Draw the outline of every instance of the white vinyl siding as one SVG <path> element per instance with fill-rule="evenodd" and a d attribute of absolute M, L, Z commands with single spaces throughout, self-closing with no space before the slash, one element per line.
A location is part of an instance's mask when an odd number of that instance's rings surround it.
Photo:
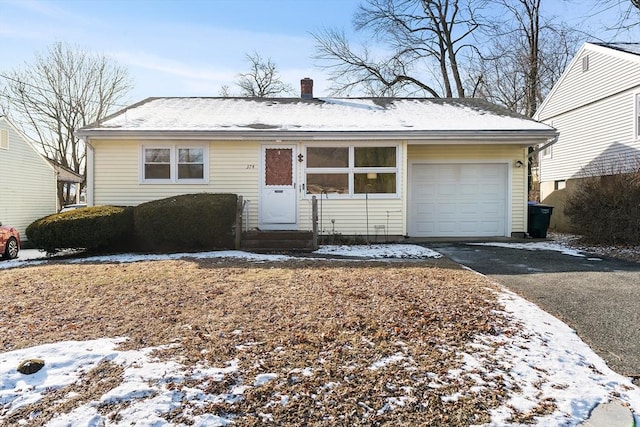
<path fill-rule="evenodd" d="M 553 155 L 549 158 L 542 157 L 540 163 L 540 182 L 572 179 L 590 176 L 617 173 L 626 168 L 635 166 L 640 159 L 640 140 L 634 136 L 636 118 L 636 92 L 630 90 L 555 117 L 553 123 L 560 133 L 559 139 L 553 146 Z"/>
<path fill-rule="evenodd" d="M 639 118 L 637 96 L 640 92 L 640 56 L 610 48 L 587 43 L 581 49 L 542 105 L 534 118 L 552 125 L 559 131 L 558 141 L 553 145 L 551 157 L 540 156 L 540 181 L 542 185 L 541 198 L 545 200 L 556 181 L 622 172 L 630 168 L 637 167 L 640 157 Z M 588 72 L 582 72 L 582 59 L 588 55 Z"/>
<path fill-rule="evenodd" d="M 257 210 L 259 147 L 255 142 L 222 142 L 208 143 L 208 181 L 206 185 L 200 184 L 170 183 L 159 185 L 150 185 L 139 183 L 139 153 L 141 141 L 110 141 L 91 140 L 94 151 L 94 205 L 121 205 L 134 206 L 144 202 L 184 194 L 207 192 L 212 193 L 230 193 L 242 195 L 248 203 L 248 213 L 252 223 L 257 224 Z"/>
<path fill-rule="evenodd" d="M 513 168 L 514 161 L 520 160 L 526 164 L 526 148 L 515 145 L 409 145 L 396 143 L 391 144 L 397 147 L 397 196 L 389 198 L 358 197 L 347 198 L 329 195 L 317 195 L 319 211 L 319 231 L 324 235 L 335 233 L 346 235 L 358 235 L 382 242 L 386 236 L 407 235 L 408 177 L 405 166 L 416 161 L 429 161 L 479 163 L 501 163 L 507 165 L 507 171 L 511 178 L 507 185 L 510 196 L 507 202 L 512 207 L 507 219 L 511 224 L 507 232 L 526 232 L 526 167 Z M 208 143 L 209 183 L 205 185 L 178 184 L 148 185 L 139 183 L 139 148 L 145 141 L 92 140 L 95 176 L 94 193 L 94 204 L 131 205 L 181 194 L 202 192 L 221 193 L 231 193 L 242 195 L 246 203 L 245 228 L 258 226 L 260 143 L 245 141 L 222 142 L 216 141 Z M 298 192 L 299 229 L 311 230 L 311 199 L 301 188 Z M 305 169 L 298 163 L 296 182 L 304 182 Z M 305 153 L 305 143 L 298 143 L 297 153 Z M 326 145 L 347 145 L 343 140 Z"/>
<path fill-rule="evenodd" d="M 536 118 L 541 121 L 546 122 L 555 116 L 627 90 L 631 87 L 640 85 L 640 69 L 639 62 L 640 58 L 636 55 L 616 51 L 612 49 L 586 44 L 584 48 L 580 50 L 539 110 L 536 114 Z M 589 55 L 589 70 L 584 73 L 582 69 L 582 57 Z"/>
<path fill-rule="evenodd" d="M 56 175 L 52 166 L 4 119 L 0 117 L 0 130 L 7 133 L 7 149 L 0 150 L 0 162 L 3 166 L 2 177 L 0 181 L 0 221 L 4 224 L 16 227 L 20 233 L 22 240 L 27 240 L 25 232 L 27 226 L 37 219 L 56 212 L 57 203 Z"/>
<path fill-rule="evenodd" d="M 510 218 L 510 228 L 507 224 L 507 234 L 526 232 L 527 191 L 527 167 L 513 168 L 513 164 L 520 159 L 526 166 L 526 148 L 512 145 L 409 145 L 408 150 L 408 158 L 410 164 L 421 163 L 506 163 L 511 179 L 507 184 L 510 195 L 508 202 L 511 207 L 507 214 Z M 509 217 L 506 222 L 509 224 Z"/>

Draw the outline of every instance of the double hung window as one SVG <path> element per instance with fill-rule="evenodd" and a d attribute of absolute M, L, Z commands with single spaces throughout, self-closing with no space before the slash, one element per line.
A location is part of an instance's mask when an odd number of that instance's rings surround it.
<path fill-rule="evenodd" d="M 305 172 L 306 186 L 306 194 L 340 195 L 345 197 L 369 194 L 376 194 L 397 195 L 398 151 L 398 146 L 311 146 L 306 148 L 306 168 Z"/>
<path fill-rule="evenodd" d="M 141 169 L 141 181 L 147 183 L 206 183 L 208 174 L 207 155 L 207 150 L 206 146 L 200 146 L 164 145 L 158 146 L 146 145 L 141 147 L 141 156 L 142 160 Z"/>

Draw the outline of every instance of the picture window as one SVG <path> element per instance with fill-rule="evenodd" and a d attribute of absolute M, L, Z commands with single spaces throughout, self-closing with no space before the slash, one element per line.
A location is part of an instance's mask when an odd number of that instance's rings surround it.
<path fill-rule="evenodd" d="M 346 196 L 363 195 L 397 195 L 398 151 L 397 146 L 365 146 L 333 147 L 320 146 L 322 147 L 306 147 L 306 195 L 318 194 Z"/>

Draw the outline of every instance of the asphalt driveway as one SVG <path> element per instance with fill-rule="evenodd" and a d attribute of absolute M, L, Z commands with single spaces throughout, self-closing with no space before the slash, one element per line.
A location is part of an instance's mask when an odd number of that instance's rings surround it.
<path fill-rule="evenodd" d="M 499 247 L 459 243 L 430 243 L 428 247 L 438 251 L 452 260 L 488 276 L 557 317 L 576 330 L 579 336 L 614 370 L 623 375 L 634 377 L 636 382 L 640 379 L 640 264 L 626 261 L 590 255 L 579 257 L 548 250 L 526 250 L 509 247 Z"/>

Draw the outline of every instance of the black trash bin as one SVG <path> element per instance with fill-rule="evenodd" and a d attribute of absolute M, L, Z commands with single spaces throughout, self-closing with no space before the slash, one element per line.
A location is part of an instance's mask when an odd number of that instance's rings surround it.
<path fill-rule="evenodd" d="M 553 206 L 538 204 L 528 204 L 528 233 L 530 237 L 537 238 L 546 238 L 551 216 L 553 211 Z"/>

